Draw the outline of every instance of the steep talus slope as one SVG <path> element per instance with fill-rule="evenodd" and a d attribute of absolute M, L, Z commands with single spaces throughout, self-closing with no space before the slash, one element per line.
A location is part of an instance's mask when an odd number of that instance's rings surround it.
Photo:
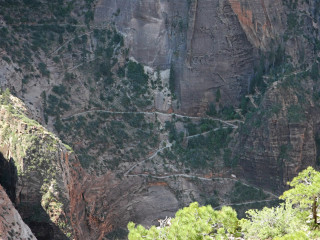
<path fill-rule="evenodd" d="M 36 239 L 35 237 L 28 226 L 22 221 L 21 217 L 17 211 L 8 197 L 4 189 L 0 185 L 0 238 L 4 240 L 15 239 L 19 240 Z"/>

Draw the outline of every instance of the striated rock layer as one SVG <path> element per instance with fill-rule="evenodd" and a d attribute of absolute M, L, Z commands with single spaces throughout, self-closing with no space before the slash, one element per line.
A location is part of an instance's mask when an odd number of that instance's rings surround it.
<path fill-rule="evenodd" d="M 258 113 L 243 127 L 241 136 L 239 140 L 243 144 L 239 146 L 241 165 L 243 168 L 243 173 L 245 178 L 255 184 L 279 193 L 285 190 L 287 182 L 292 180 L 298 173 L 307 167 L 316 165 L 317 152 L 317 148 L 315 140 L 319 126 L 318 115 L 313 107 L 308 107 L 300 109 L 301 118 L 297 121 L 290 116 L 292 109 L 299 104 L 295 93 L 281 87 L 275 87 L 267 92 L 261 106 L 262 110 Z M 278 112 L 274 111 L 275 107 L 282 110 Z"/>
<path fill-rule="evenodd" d="M 268 46 L 267 37 L 272 35 L 284 38 L 280 42 L 284 52 L 279 54 L 279 47 L 275 54 L 279 56 L 276 65 L 269 52 L 265 58 L 269 61 L 270 75 L 267 68 L 263 81 L 268 87 L 264 95 L 256 94 L 255 99 L 261 102 L 252 115 L 248 116 L 243 128 L 240 132 L 238 141 L 239 145 L 237 150 L 239 155 L 244 177 L 253 183 L 280 193 L 287 188 L 286 183 L 292 179 L 299 172 L 309 166 L 318 167 L 319 147 L 318 137 L 319 127 L 319 100 L 318 73 L 318 64 L 316 60 L 319 52 L 313 42 L 317 42 L 319 25 L 312 21 L 317 18 L 313 4 L 308 5 L 304 2 L 283 6 L 277 1 L 261 1 L 261 8 L 255 7 L 256 11 L 262 11 L 266 14 L 260 14 L 257 21 L 261 24 L 253 25 L 244 17 L 255 16 L 254 11 L 251 15 L 249 7 L 255 2 L 240 5 L 234 0 L 232 6 L 240 17 L 241 24 L 247 26 L 251 41 L 262 47 Z M 257 32 L 252 31 L 260 25 L 264 37 L 258 37 Z M 276 7 L 277 11 L 271 12 L 272 5 Z M 286 17 L 283 13 L 284 9 L 289 12 Z M 284 23 L 286 19 L 286 27 L 282 27 Z M 283 29 L 283 36 L 279 33 Z M 307 14 L 298 14 L 303 11 Z M 303 31 L 303 35 L 297 34 Z M 279 61 L 279 58 L 284 59 L 288 59 Z M 296 19 L 296 23 L 292 24 Z"/>

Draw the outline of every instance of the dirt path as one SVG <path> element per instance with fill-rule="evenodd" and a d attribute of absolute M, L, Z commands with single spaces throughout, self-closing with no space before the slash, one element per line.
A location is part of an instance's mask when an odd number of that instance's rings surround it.
<path fill-rule="evenodd" d="M 124 176 L 128 176 L 129 173 L 137 166 L 149 160 L 150 160 L 155 157 L 158 153 L 163 151 L 163 150 L 171 147 L 172 145 L 171 143 L 167 142 L 165 147 L 160 148 L 149 157 L 135 164 L 127 170 L 124 174 Z M 160 147 L 162 143 L 161 141 L 160 145 Z"/>
<path fill-rule="evenodd" d="M 261 190 L 265 193 L 270 194 L 268 195 L 272 196 L 277 199 L 280 197 L 278 196 L 273 193 L 256 187 L 248 184 L 235 178 L 225 178 L 221 177 L 215 178 L 216 177 L 210 178 L 186 174 L 176 174 L 161 176 L 154 175 L 142 173 L 143 174 L 130 174 L 132 175 L 127 174 L 126 176 L 131 177 L 149 177 L 157 179 L 165 179 L 175 177 L 182 177 L 192 179 L 196 179 L 205 181 L 222 180 L 226 180 L 236 182 L 241 182 L 243 185 L 254 188 L 257 190 Z"/>
<path fill-rule="evenodd" d="M 143 112 L 123 111 L 116 111 L 104 110 L 100 110 L 96 109 L 98 110 L 89 110 L 83 111 L 67 116 L 61 118 L 61 120 L 66 120 L 72 117 L 74 117 L 87 114 L 90 113 L 99 112 L 113 114 L 136 114 L 153 115 L 157 114 L 160 115 L 169 116 L 173 117 L 173 116 L 182 118 L 195 119 L 208 119 L 221 122 L 233 128 L 238 128 L 238 126 L 232 123 L 237 122 L 242 122 L 243 124 L 243 121 L 239 120 L 223 120 L 218 118 L 208 117 L 204 117 L 190 116 L 173 113 L 166 113 L 154 111 L 153 112 L 149 112 L 141 111 Z"/>
<path fill-rule="evenodd" d="M 212 209 L 219 209 L 224 206 L 231 206 L 244 205 L 256 203 L 265 202 L 269 202 L 274 201 L 279 199 L 277 198 L 272 198 L 274 199 L 259 200 L 253 201 L 249 201 L 240 203 L 236 203 L 224 204 L 214 208 Z"/>

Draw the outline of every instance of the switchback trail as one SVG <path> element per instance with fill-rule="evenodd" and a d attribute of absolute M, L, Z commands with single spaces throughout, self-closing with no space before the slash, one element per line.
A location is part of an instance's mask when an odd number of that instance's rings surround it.
<path fill-rule="evenodd" d="M 278 199 L 280 197 L 273 193 L 256 187 L 248 184 L 239 180 L 239 179 L 223 177 L 217 177 L 209 178 L 198 176 L 186 174 L 176 174 L 161 176 L 154 175 L 142 173 L 141 174 L 137 174 L 127 175 L 125 176 L 132 177 L 150 177 L 156 179 L 164 179 L 176 177 L 182 177 L 192 179 L 196 179 L 205 181 L 224 180 L 237 182 L 241 182 L 241 184 L 245 185 L 245 186 L 254 188 L 257 190 L 261 190 L 266 193 Z"/>
<path fill-rule="evenodd" d="M 150 160 L 156 156 L 157 154 L 165 149 L 169 148 L 173 145 L 171 143 L 167 143 L 165 147 L 160 148 L 149 157 L 135 164 L 127 170 L 124 174 L 124 176 L 128 176 L 129 173 L 137 166 L 149 160 Z M 161 143 L 160 144 L 161 146 Z"/>
<path fill-rule="evenodd" d="M 62 48 L 68 44 L 69 42 L 73 41 L 76 37 L 81 38 L 82 36 L 89 35 L 94 32 L 95 29 L 107 29 L 111 26 L 107 25 L 103 27 L 94 26 L 93 28 L 89 28 L 92 30 L 82 33 L 81 35 L 74 37 L 71 38 L 66 41 L 52 52 L 49 55 L 49 57 L 55 54 Z"/>
<path fill-rule="evenodd" d="M 87 110 L 85 111 L 79 112 L 71 115 L 69 116 L 62 117 L 61 120 L 66 120 L 72 117 L 74 117 L 87 114 L 90 113 L 99 112 L 113 114 L 136 114 L 153 115 L 157 114 L 158 115 L 170 116 L 173 117 L 173 116 L 182 118 L 195 119 L 208 119 L 216 121 L 218 121 L 231 127 L 235 129 L 239 127 L 238 126 L 232 123 L 237 122 L 243 123 L 243 121 L 239 120 L 224 120 L 217 118 L 210 117 L 206 117 L 190 116 L 173 113 L 166 113 L 155 111 L 151 112 L 143 111 L 142 112 L 136 111 L 137 112 L 131 111 L 120 111 L 100 110 Z"/>
<path fill-rule="evenodd" d="M 163 150 L 171 147 L 172 145 L 171 143 L 167 142 L 165 147 L 160 148 L 156 151 L 149 157 L 144 159 L 145 160 L 140 161 L 129 168 L 124 174 L 124 176 L 128 176 L 131 171 L 137 166 L 149 160 L 150 160 L 155 157 L 158 153 L 163 151 Z M 227 127 L 223 127 L 219 128 L 216 128 L 206 132 L 201 133 L 194 135 L 188 136 L 185 138 L 189 139 L 203 135 L 206 135 L 210 133 L 211 132 L 216 131 L 222 128 L 229 128 Z M 160 145 L 160 147 L 162 143 L 161 141 Z"/>
<path fill-rule="evenodd" d="M 256 203 L 265 202 L 269 202 L 277 200 L 280 200 L 276 198 L 274 198 L 272 199 L 259 200 L 253 201 L 249 201 L 240 203 L 236 203 L 224 204 L 214 208 L 212 209 L 218 209 L 224 206 L 231 206 L 244 205 Z"/>

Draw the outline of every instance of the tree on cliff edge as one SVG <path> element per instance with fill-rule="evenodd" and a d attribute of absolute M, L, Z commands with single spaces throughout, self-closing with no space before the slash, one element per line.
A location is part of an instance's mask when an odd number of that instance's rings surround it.
<path fill-rule="evenodd" d="M 320 173 L 316 171 L 311 167 L 308 168 L 301 172 L 300 172 L 298 176 L 294 178 L 291 182 L 287 183 L 292 187 L 289 191 L 284 192 L 280 199 L 285 199 L 285 200 L 301 210 L 302 217 L 307 218 L 310 216 L 310 210 L 311 210 L 313 222 L 315 226 L 319 225 L 317 218 L 318 201 L 320 196 Z"/>

